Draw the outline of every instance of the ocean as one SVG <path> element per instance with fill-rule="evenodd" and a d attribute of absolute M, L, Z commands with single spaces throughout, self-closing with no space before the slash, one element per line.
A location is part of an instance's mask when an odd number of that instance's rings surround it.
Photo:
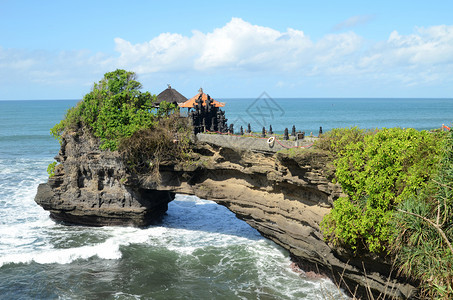
<path fill-rule="evenodd" d="M 64 226 L 49 219 L 48 214 L 34 202 L 37 185 L 47 180 L 47 167 L 59 150 L 58 142 L 49 135 L 49 129 L 63 117 L 66 110 L 76 104 L 75 100 L 0 101 L 0 299 L 337 299 L 346 298 L 330 280 L 310 278 L 293 270 L 288 252 L 265 238 L 222 206 L 196 197 L 180 195 L 172 202 L 162 223 L 145 228 Z M 325 131 L 332 128 L 357 126 L 365 128 L 397 127 L 423 129 L 441 128 L 442 124 L 450 125 L 453 119 L 453 99 L 273 99 L 265 94 L 256 99 L 217 99 L 226 103 L 225 109 L 228 123 L 234 123 L 236 131 L 250 123 L 253 131 L 272 125 L 274 131 L 279 132 L 294 125 L 296 129 L 317 135 L 320 127 Z"/>

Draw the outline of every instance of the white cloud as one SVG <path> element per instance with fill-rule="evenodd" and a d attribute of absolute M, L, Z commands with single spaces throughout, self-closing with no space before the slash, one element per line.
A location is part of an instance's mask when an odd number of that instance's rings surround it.
<path fill-rule="evenodd" d="M 416 65 L 426 65 L 446 63 L 453 63 L 453 26 L 443 26 L 435 26 L 427 28 L 418 28 L 416 33 L 405 36 L 400 35 L 396 30 L 392 32 L 387 42 L 387 46 L 393 56 L 397 57 L 400 60 L 405 61 L 409 64 Z"/>
<path fill-rule="evenodd" d="M 406 35 L 402 35 L 395 31 L 390 34 L 388 39 L 375 45 L 371 48 L 367 50 L 367 54 L 361 56 L 358 55 L 357 67 L 362 73 L 373 74 L 378 74 L 378 77 L 390 77 L 406 86 L 413 86 L 430 84 L 451 82 L 451 78 L 453 74 L 453 26 L 442 25 L 425 28 L 417 28 L 413 34 Z"/>
<path fill-rule="evenodd" d="M 356 55 L 361 48 L 362 44 L 362 38 L 352 32 L 348 32 L 350 33 L 332 34 L 327 35 L 322 39 L 316 43 L 315 48 L 316 51 L 315 58 L 319 63 L 328 66 L 340 62 L 345 63 L 345 58 L 352 54 Z"/>
<path fill-rule="evenodd" d="M 185 78 L 202 77 L 208 74 L 208 78 L 216 77 L 217 82 L 222 82 L 222 78 L 228 78 L 230 86 L 234 86 L 233 80 L 262 81 L 268 82 L 272 78 L 278 87 L 299 85 L 308 78 L 319 81 L 328 82 L 332 79 L 345 87 L 352 83 L 356 86 L 363 82 L 384 85 L 397 83 L 403 86 L 431 85 L 444 86 L 452 82 L 453 74 L 453 26 L 442 25 L 423 28 L 416 28 L 412 34 L 404 35 L 394 31 L 390 33 L 388 39 L 373 44 L 352 31 L 339 33 L 328 34 L 317 40 L 313 40 L 301 30 L 289 28 L 284 32 L 268 27 L 254 25 L 239 18 L 233 18 L 230 22 L 210 32 L 193 31 L 191 35 L 186 36 L 176 33 L 163 33 L 146 42 L 135 44 L 121 38 L 115 38 L 115 49 L 118 54 L 114 56 L 86 51 L 65 51 L 57 53 L 45 51 L 29 51 L 0 48 L 0 76 L 2 77 L 1 88 L 7 87 L 14 82 L 37 84 L 49 86 L 66 86 L 77 85 L 83 91 L 105 73 L 119 67 L 134 71 L 140 75 L 148 78 L 164 75 L 168 78 Z"/>
<path fill-rule="evenodd" d="M 116 49 L 120 54 L 119 61 L 121 65 L 141 73 L 166 72 L 208 72 L 212 74 L 220 74 L 224 72 L 236 72 L 241 75 L 248 74 L 252 77 L 257 71 L 261 74 L 293 76 L 328 76 L 333 75 L 352 76 L 393 77 L 397 81 L 406 83 L 405 75 L 414 82 L 426 81 L 427 77 L 441 79 L 445 77 L 436 74 L 452 74 L 452 70 L 445 70 L 445 66 L 453 64 L 453 26 L 438 26 L 416 29 L 415 33 L 408 35 L 401 35 L 396 31 L 392 32 L 387 40 L 365 47 L 364 38 L 352 32 L 329 34 L 315 42 L 302 31 L 290 28 L 283 32 L 271 28 L 251 24 L 239 18 L 234 18 L 224 26 L 207 33 L 193 32 L 192 36 L 184 36 L 177 34 L 163 33 L 148 42 L 134 45 L 120 38 L 115 39 Z M 350 20 L 348 24 L 363 22 L 372 17 L 366 16 Z M 427 74 L 427 65 L 434 74 Z"/>
<path fill-rule="evenodd" d="M 278 67 L 278 63 L 285 67 L 293 65 L 303 51 L 312 46 L 312 42 L 306 37 L 302 31 L 291 29 L 283 33 L 271 28 L 253 25 L 238 18 L 233 18 L 229 23 L 206 34 L 194 30 L 192 37 L 187 37 L 177 34 L 163 33 L 146 43 L 134 45 L 120 38 L 115 38 L 116 49 L 120 54 L 120 65 L 128 66 L 134 70 L 146 72 L 197 70 L 203 71 L 215 69 L 227 69 L 231 70 L 244 69 L 257 69 L 273 67 Z"/>
<path fill-rule="evenodd" d="M 118 65 L 127 67 L 134 66 L 134 70 L 139 73 L 146 73 L 164 71 L 180 70 L 190 67 L 192 56 L 197 52 L 197 45 L 201 34 L 195 31 L 190 39 L 179 34 L 162 33 L 157 37 L 146 43 L 132 45 L 130 42 L 120 38 L 115 38 L 116 49 L 120 54 L 118 61 Z"/>
<path fill-rule="evenodd" d="M 0 47 L 0 86 L 0 99 L 62 99 L 74 97 L 82 97 L 85 92 L 89 91 L 90 86 L 102 76 L 106 71 L 112 70 L 114 64 L 112 59 L 101 53 L 92 53 L 86 50 L 76 51 L 67 51 L 55 52 L 40 50 L 27 51 L 19 49 L 5 49 Z"/>

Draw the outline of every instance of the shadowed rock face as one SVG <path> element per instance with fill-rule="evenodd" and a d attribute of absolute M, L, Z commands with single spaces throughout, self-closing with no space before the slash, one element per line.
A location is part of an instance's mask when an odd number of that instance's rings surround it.
<path fill-rule="evenodd" d="M 411 298 L 416 291 L 414 287 L 391 273 L 391 266 L 385 258 L 355 255 L 340 248 L 333 248 L 324 241 L 319 225 L 323 217 L 330 211 L 333 201 L 342 195 L 341 187 L 329 181 L 329 160 L 326 153 L 310 150 L 294 155 L 290 153 L 257 152 L 222 141 L 221 146 L 214 140 L 210 142 L 197 142 L 194 147 L 194 159 L 190 162 L 163 162 L 160 166 L 161 181 L 157 183 L 145 175 L 128 174 L 120 156 L 115 152 L 101 152 L 96 141 L 85 134 L 66 134 L 59 154 L 56 158 L 60 163 L 56 170 L 56 175 L 46 183 L 39 186 L 35 201 L 50 213 L 52 218 L 71 223 L 100 226 L 107 225 L 123 225 L 144 226 L 158 219 L 166 211 L 168 202 L 174 198 L 174 193 L 188 194 L 211 200 L 225 206 L 265 236 L 288 250 L 295 261 L 306 271 L 315 271 L 331 278 L 352 294 L 365 296 L 370 292 L 376 296 L 382 294 L 389 298 Z"/>
<path fill-rule="evenodd" d="M 49 179 L 47 183 L 39 185 L 35 201 L 46 210 L 50 212 L 51 219 L 76 224 L 95 226 L 123 225 L 134 226 L 145 226 L 159 220 L 167 210 L 168 203 L 174 199 L 174 192 L 150 190 L 135 184 L 124 185 L 126 174 L 126 169 L 118 153 L 99 150 L 98 142 L 87 134 L 79 132 L 66 134 L 63 139 L 59 154 L 54 158 L 60 163 L 55 170 L 55 176 Z"/>

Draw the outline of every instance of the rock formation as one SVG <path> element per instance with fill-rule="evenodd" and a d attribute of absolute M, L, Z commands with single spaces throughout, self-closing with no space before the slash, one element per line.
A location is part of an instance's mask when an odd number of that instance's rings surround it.
<path fill-rule="evenodd" d="M 65 134 L 63 137 L 60 152 L 55 158 L 60 163 L 55 169 L 55 175 L 49 179 L 47 183 L 39 185 L 35 201 L 50 213 L 51 218 L 60 221 L 77 224 L 95 226 L 121 225 L 146 226 L 160 219 L 168 207 L 168 203 L 174 199 L 174 192 L 150 190 L 134 184 L 125 185 L 126 171 L 123 161 L 117 152 L 101 151 L 97 140 L 80 131 Z"/>
<path fill-rule="evenodd" d="M 333 173 L 327 154 L 313 149 L 295 152 L 290 150 L 281 152 L 254 150 L 246 145 L 236 146 L 236 142 L 228 143 L 223 136 L 222 141 L 198 142 L 194 143 L 192 159 L 186 162 L 161 162 L 159 183 L 148 176 L 128 173 L 118 153 L 99 151 L 95 140 L 84 134 L 71 133 L 64 136 L 60 152 L 56 158 L 60 163 L 56 170 L 56 175 L 40 186 L 35 201 L 50 213 L 54 219 L 75 223 L 93 225 L 116 225 L 120 224 L 142 226 L 157 218 L 166 211 L 167 203 L 173 199 L 175 193 L 188 194 L 211 200 L 227 207 L 239 217 L 258 230 L 261 234 L 287 249 L 295 261 L 306 271 L 315 271 L 331 278 L 349 293 L 359 295 L 384 295 L 388 298 L 411 298 L 416 291 L 414 287 L 395 275 L 389 262 L 383 257 L 353 255 L 348 251 L 332 247 L 325 242 L 319 227 L 323 216 L 330 211 L 333 201 L 341 195 L 341 188 L 329 180 Z"/>

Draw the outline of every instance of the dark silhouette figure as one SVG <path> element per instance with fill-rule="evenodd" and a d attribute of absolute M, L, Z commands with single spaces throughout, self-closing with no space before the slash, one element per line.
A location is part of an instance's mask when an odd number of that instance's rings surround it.
<path fill-rule="evenodd" d="M 285 140 L 289 140 L 288 129 L 289 128 L 285 128 L 284 132 L 284 136 L 283 139 Z"/>

